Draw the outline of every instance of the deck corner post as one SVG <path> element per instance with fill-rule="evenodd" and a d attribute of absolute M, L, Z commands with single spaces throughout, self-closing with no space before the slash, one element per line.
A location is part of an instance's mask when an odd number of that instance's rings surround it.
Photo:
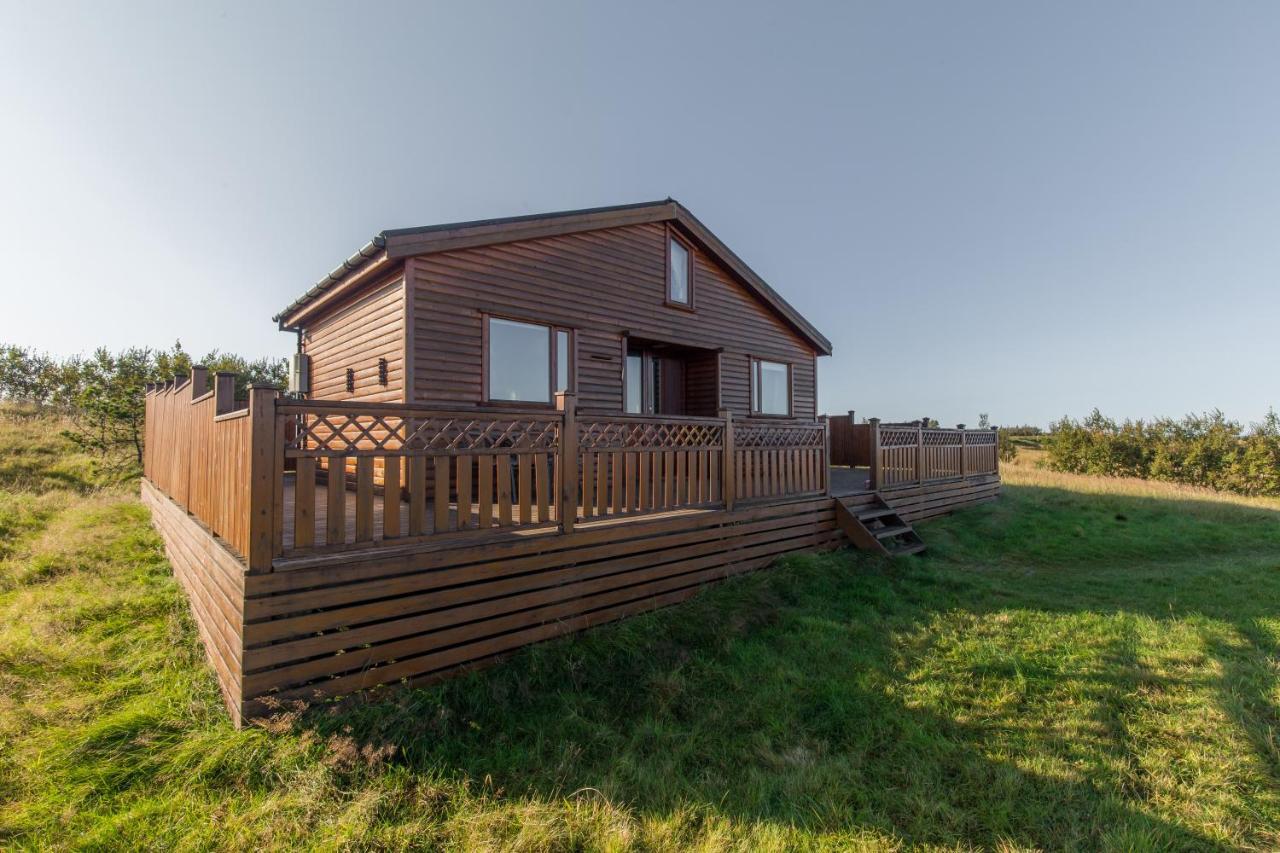
<path fill-rule="evenodd" d="M 722 409 L 719 413 L 720 417 L 724 419 L 724 427 L 722 445 L 722 498 L 726 511 L 733 511 L 736 503 L 735 444 L 734 437 L 734 427 L 732 410 Z"/>
<path fill-rule="evenodd" d="M 277 454 L 283 449 L 275 447 L 276 427 L 276 399 L 279 391 L 273 386 L 252 386 L 249 393 L 250 446 L 249 475 L 249 552 L 246 556 L 250 573 L 269 572 L 272 566 L 277 510 L 276 506 Z"/>
<path fill-rule="evenodd" d="M 215 415 L 227 414 L 235 409 L 235 382 L 237 374 L 233 372 L 217 371 L 215 375 Z"/>
<path fill-rule="evenodd" d="M 196 365 L 191 368 L 190 384 L 191 388 L 190 398 L 193 400 L 204 395 L 208 390 L 208 369 L 200 365 Z"/>
<path fill-rule="evenodd" d="M 831 438 L 830 420 L 826 415 L 822 419 L 824 436 L 823 447 L 823 457 L 821 466 L 822 488 L 822 494 L 830 495 Z M 850 424 L 852 427 L 852 410 L 850 416 Z"/>
<path fill-rule="evenodd" d="M 568 392 L 558 392 L 555 397 L 556 407 L 562 411 L 562 420 L 559 447 L 560 463 L 559 504 L 560 528 L 562 533 L 572 533 L 576 521 L 578 509 L 578 497 L 577 490 L 579 471 L 578 434 L 576 420 L 576 395 Z"/>
<path fill-rule="evenodd" d="M 993 426 L 991 430 L 993 438 L 993 452 L 994 456 L 993 463 L 993 469 L 995 476 L 999 477 L 1000 473 L 1000 450 L 998 428 Z"/>
<path fill-rule="evenodd" d="M 874 491 L 878 491 L 881 486 L 882 475 L 881 470 L 880 419 L 876 417 L 869 418 L 870 434 L 870 488 Z"/>

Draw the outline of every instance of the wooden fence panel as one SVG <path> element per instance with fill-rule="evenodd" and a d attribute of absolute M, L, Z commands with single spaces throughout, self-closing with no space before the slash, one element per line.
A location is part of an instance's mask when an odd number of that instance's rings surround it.
<path fill-rule="evenodd" d="M 827 437 L 825 424 L 755 424 L 748 422 L 737 422 L 734 433 L 734 450 L 735 494 L 739 500 L 794 497 L 823 492 L 825 488 L 825 468 L 827 464 Z"/>
<path fill-rule="evenodd" d="M 578 417 L 579 477 L 577 487 L 580 500 L 580 517 L 586 519 L 632 515 L 688 507 L 713 505 L 720 500 L 702 481 L 710 481 L 713 465 L 718 471 L 724 446 L 724 420 L 716 419 L 617 416 L 605 419 Z"/>

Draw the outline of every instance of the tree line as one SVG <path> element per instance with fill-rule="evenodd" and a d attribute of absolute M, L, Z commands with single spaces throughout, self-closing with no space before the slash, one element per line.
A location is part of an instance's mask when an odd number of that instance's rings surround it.
<path fill-rule="evenodd" d="M 80 447 L 95 453 L 110 470 L 142 465 L 146 383 L 167 381 L 188 374 L 195 363 L 213 370 L 237 373 L 237 398 L 243 397 L 251 384 L 274 384 L 283 387 L 287 380 L 287 362 L 283 359 L 262 358 L 252 359 L 215 350 L 194 361 L 178 341 L 169 349 L 133 347 L 116 352 L 101 347 L 90 354 L 59 358 L 30 348 L 0 343 L 0 399 L 7 402 L 6 412 L 12 416 L 60 416 L 68 423 L 65 434 Z"/>
<path fill-rule="evenodd" d="M 1186 484 L 1254 496 L 1280 496 L 1280 417 L 1272 409 L 1262 421 L 1246 429 L 1217 411 L 1175 419 L 1127 420 L 1119 424 L 1096 409 L 1081 422 L 1065 417 L 1049 427 L 1047 466 L 1057 471 L 1113 476 L 1128 476 Z"/>

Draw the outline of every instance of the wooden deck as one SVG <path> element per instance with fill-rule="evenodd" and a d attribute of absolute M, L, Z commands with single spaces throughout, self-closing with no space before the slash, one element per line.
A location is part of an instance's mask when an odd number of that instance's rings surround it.
<path fill-rule="evenodd" d="M 149 391 L 144 496 L 191 606 L 232 715 L 239 722 L 291 700 L 310 702 L 383 685 L 419 682 L 490 662 L 531 643 L 685 600 L 709 583 L 766 566 L 785 554 L 834 549 L 848 544 L 845 515 L 859 519 L 881 503 L 906 523 L 997 497 L 1000 488 L 995 432 L 869 426 L 870 467 L 828 467 L 828 423 L 740 420 L 727 410 L 721 417 L 668 419 L 622 415 L 579 416 L 570 394 L 553 410 L 444 411 L 405 404 L 282 399 L 271 389 L 251 388 L 248 410 L 229 409 L 232 388 L 220 374 L 213 390 L 194 369 L 190 381 Z"/>
<path fill-rule="evenodd" d="M 866 467 L 858 467 L 836 466 L 832 465 L 829 469 L 830 490 L 833 497 L 840 497 L 874 492 L 871 484 L 870 469 Z"/>

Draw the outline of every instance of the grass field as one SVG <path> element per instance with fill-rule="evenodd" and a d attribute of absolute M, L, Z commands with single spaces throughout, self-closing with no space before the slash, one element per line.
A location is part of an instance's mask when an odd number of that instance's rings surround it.
<path fill-rule="evenodd" d="M 98 848 L 475 847 L 533 849 L 1052 848 L 1193 849 L 1280 848 L 1280 502 L 1224 497 L 1160 485 L 1051 474 L 1024 463 L 1008 467 L 1001 501 L 923 525 L 929 555 L 889 563 L 851 552 L 790 559 L 772 570 L 728 582 L 679 607 L 534 648 L 501 666 L 429 689 L 397 692 L 236 732 L 227 721 L 184 603 L 132 488 L 96 489 L 87 463 L 55 438 L 27 439 L 29 428 L 0 423 L 0 843 L 1 846 Z"/>

